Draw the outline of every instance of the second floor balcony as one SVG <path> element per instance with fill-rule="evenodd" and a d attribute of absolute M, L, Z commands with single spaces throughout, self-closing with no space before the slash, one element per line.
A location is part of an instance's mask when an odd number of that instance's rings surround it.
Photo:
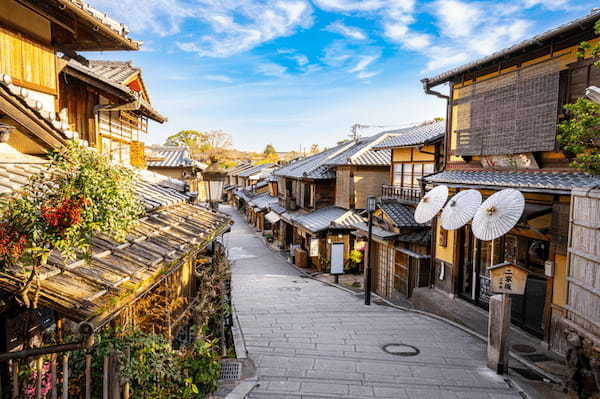
<path fill-rule="evenodd" d="M 381 192 L 382 199 L 394 199 L 407 203 L 411 204 L 415 204 L 419 202 L 422 196 L 422 190 L 419 188 L 406 187 L 398 185 L 382 185 L 382 194 Z"/>

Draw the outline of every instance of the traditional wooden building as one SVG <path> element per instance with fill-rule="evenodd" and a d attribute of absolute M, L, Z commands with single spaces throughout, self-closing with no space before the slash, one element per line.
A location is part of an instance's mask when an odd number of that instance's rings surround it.
<path fill-rule="evenodd" d="M 447 133 L 445 137 L 446 154 L 441 172 L 423 178 L 431 186 L 443 184 L 451 188 L 451 195 L 468 188 L 479 190 L 485 197 L 507 187 L 521 191 L 526 199 L 525 211 L 516 227 L 500 239 L 493 241 L 480 241 L 473 236 L 470 225 L 455 231 L 445 231 L 434 221 L 435 244 L 434 251 L 435 266 L 433 284 L 437 290 L 487 308 L 490 294 L 488 267 L 504 261 L 514 262 L 530 270 L 525 295 L 512 297 L 512 320 L 515 325 L 544 340 L 551 349 L 561 354 L 566 354 L 564 325 L 573 322 L 581 336 L 593 337 L 594 345 L 600 341 L 597 335 L 589 334 L 599 325 L 596 283 L 587 282 L 582 276 L 594 273 L 591 259 L 568 266 L 569 210 L 573 188 L 600 184 L 600 179 L 569 168 L 569 155 L 559 149 L 556 138 L 556 124 L 567 116 L 562 106 L 583 96 L 587 87 L 600 84 L 600 70 L 592 67 L 592 58 L 578 58 L 578 44 L 586 39 L 595 42 L 594 25 L 600 18 L 598 10 L 590 14 L 484 58 L 422 81 L 426 93 L 445 98 L 448 104 Z M 433 90 L 442 84 L 450 84 L 449 96 Z M 579 293 L 568 289 L 570 283 L 579 287 Z"/>
<path fill-rule="evenodd" d="M 127 28 L 89 6 L 81 0 L 51 0 L 42 2 L 26 0 L 4 0 L 0 6 L 0 87 L 0 122 L 15 126 L 17 130 L 11 135 L 9 144 L 21 152 L 29 154 L 44 154 L 48 148 L 55 148 L 80 134 L 75 135 L 74 124 L 91 126 L 95 125 L 96 114 L 79 112 L 81 119 L 69 120 L 69 112 L 61 112 L 61 106 L 66 103 L 61 95 L 62 70 L 67 62 L 57 56 L 58 51 L 70 58 L 79 58 L 75 51 L 137 50 L 141 44 L 127 37 Z M 100 102 L 90 103 L 84 95 L 79 105 L 89 110 Z M 82 132 L 87 133 L 82 127 Z"/>
<path fill-rule="evenodd" d="M 183 146 L 168 146 L 152 145 L 145 147 L 145 157 L 147 169 L 170 178 L 177 179 L 186 182 L 189 186 L 191 191 L 199 193 L 199 186 L 198 182 L 201 177 L 200 173 L 208 166 L 191 158 L 189 150 Z"/>

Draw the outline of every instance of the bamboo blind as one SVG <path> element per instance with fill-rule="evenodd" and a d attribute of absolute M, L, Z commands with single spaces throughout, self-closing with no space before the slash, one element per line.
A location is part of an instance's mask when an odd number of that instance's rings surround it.
<path fill-rule="evenodd" d="M 456 123 L 456 147 L 453 151 L 458 155 L 495 155 L 542 151 L 552 151 L 555 147 L 555 138 L 558 108 L 559 82 L 559 60 L 550 60 L 464 87 L 460 91 L 461 97 L 455 101 Z"/>

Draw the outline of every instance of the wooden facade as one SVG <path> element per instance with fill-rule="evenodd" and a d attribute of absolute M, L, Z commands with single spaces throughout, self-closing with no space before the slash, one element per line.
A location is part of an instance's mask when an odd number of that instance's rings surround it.
<path fill-rule="evenodd" d="M 526 202 L 524 215 L 518 225 L 503 237 L 493 242 L 484 242 L 474 238 L 469 225 L 454 231 L 443 231 L 439 219 L 434 222 L 435 242 L 433 282 L 436 288 L 452 296 L 456 295 L 487 309 L 490 296 L 488 266 L 506 261 L 514 262 L 530 270 L 525 294 L 512 300 L 512 322 L 526 331 L 542 339 L 558 354 L 566 354 L 566 347 L 560 323 L 564 319 L 574 320 L 580 310 L 590 306 L 591 292 L 585 276 L 587 260 L 583 261 L 572 253 L 570 267 L 567 260 L 569 208 L 573 206 L 569 187 L 547 185 L 529 186 L 523 183 L 538 176 L 551 176 L 547 172 L 578 174 L 577 170 L 569 169 L 570 157 L 559 149 L 556 140 L 556 124 L 567 117 L 562 106 L 582 96 L 587 86 L 600 84 L 600 73 L 590 67 L 591 59 L 580 59 L 577 52 L 578 44 L 585 39 L 597 44 L 592 25 L 600 16 L 596 12 L 574 24 L 570 29 L 555 37 L 551 31 L 534 46 L 513 53 L 511 48 L 500 58 L 492 57 L 476 67 L 466 66 L 424 81 L 426 92 L 442 82 L 449 82 L 448 114 L 449 118 L 445 140 L 448 147 L 444 174 L 463 172 L 488 172 L 498 177 L 505 172 L 514 173 L 514 182 L 498 180 L 496 184 L 489 176 L 487 182 L 450 182 L 451 196 L 462 189 L 473 188 L 479 190 L 485 198 L 502 189 L 512 187 L 522 191 Z M 577 244 L 583 246 L 593 237 L 580 235 Z M 594 330 L 589 322 L 585 321 L 580 320 L 584 330 L 590 332 Z M 581 221 L 589 210 L 577 205 Z M 433 176 L 434 184 L 444 184 Z"/>

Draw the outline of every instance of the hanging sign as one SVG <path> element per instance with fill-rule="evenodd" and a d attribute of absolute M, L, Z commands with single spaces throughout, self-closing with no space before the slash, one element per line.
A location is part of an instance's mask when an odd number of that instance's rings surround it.
<path fill-rule="evenodd" d="M 495 265 L 488 268 L 491 280 L 490 289 L 493 293 L 504 294 L 509 294 L 524 295 L 528 273 L 527 269 L 509 262 L 504 263 Z"/>
<path fill-rule="evenodd" d="M 311 238 L 310 243 L 310 256 L 313 257 L 318 257 L 319 255 L 319 239 L 317 238 Z"/>

